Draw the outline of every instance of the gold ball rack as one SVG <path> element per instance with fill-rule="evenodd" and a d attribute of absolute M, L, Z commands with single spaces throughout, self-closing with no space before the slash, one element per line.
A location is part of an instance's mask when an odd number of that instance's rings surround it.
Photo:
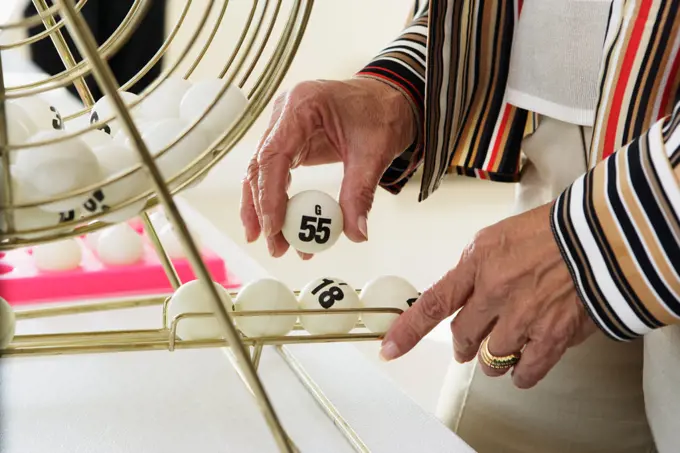
<path fill-rule="evenodd" d="M 168 30 L 166 40 L 152 59 L 131 79 L 119 86 L 107 62 L 129 40 L 150 7 L 150 0 L 136 0 L 119 26 L 103 44 L 98 44 L 80 12 L 88 0 L 56 0 L 51 7 L 46 0 L 31 0 L 38 13 L 32 17 L 0 25 L 0 33 L 14 29 L 23 29 L 42 24 L 45 30 L 33 36 L 0 45 L 0 155 L 2 163 L 0 209 L 4 222 L 0 235 L 0 251 L 65 239 L 93 232 L 109 225 L 100 219 L 105 213 L 89 214 L 57 225 L 23 230 L 15 227 L 16 212 L 84 195 L 117 182 L 137 172 L 146 172 L 153 181 L 154 188 L 110 207 L 108 215 L 143 200 L 146 206 L 140 217 L 173 289 L 182 285 L 172 262 L 163 247 L 146 211 L 160 204 L 179 237 L 195 275 L 204 285 L 214 304 L 215 313 L 184 313 L 168 320 L 168 296 L 146 297 L 16 311 L 17 322 L 30 319 L 153 306 L 159 307 L 160 325 L 159 329 L 60 333 L 54 334 L 17 335 L 0 356 L 9 357 L 201 348 L 225 348 L 236 370 L 257 402 L 280 451 L 297 452 L 297 448 L 284 429 L 257 374 L 263 346 L 273 346 L 357 452 L 369 452 L 368 448 L 284 345 L 291 344 L 378 340 L 382 334 L 368 333 L 360 322 L 351 333 L 340 335 L 310 335 L 298 324 L 290 334 L 276 337 L 246 337 L 234 326 L 233 317 L 315 314 L 333 315 L 364 312 L 401 314 L 401 310 L 390 308 L 346 310 L 280 310 L 229 313 L 223 305 L 197 247 L 172 196 L 201 178 L 229 152 L 247 132 L 276 92 L 296 53 L 312 12 L 314 0 L 253 0 L 239 36 L 229 53 L 224 42 L 216 43 L 219 28 L 233 3 L 228 0 L 186 1 L 176 21 Z M 84 78 L 93 75 L 103 92 L 111 97 L 116 115 L 99 120 L 103 123 L 118 119 L 138 153 L 141 163 L 116 176 L 56 197 L 20 203 L 15 200 L 10 166 L 12 153 L 81 136 L 97 128 L 97 124 L 79 128 L 51 141 L 9 144 L 6 104 L 9 100 L 32 96 L 74 85 L 82 103 L 82 109 L 63 118 L 65 126 L 90 112 L 95 100 Z M 247 94 L 248 104 L 244 112 L 198 157 L 174 177 L 164 180 L 155 161 L 189 134 L 204 118 L 197 119 L 167 147 L 152 156 L 129 110 L 150 95 L 169 77 L 192 78 L 209 53 L 212 67 L 217 54 L 226 56 L 215 75 L 225 81 L 223 90 L 207 110 L 208 115 L 231 84 L 235 84 Z M 44 39 L 50 39 L 65 66 L 63 71 L 38 81 L 7 87 L 2 69 L 2 52 L 27 46 Z M 119 92 L 129 90 L 160 62 L 177 39 L 180 29 L 189 37 L 178 52 L 180 57 L 163 67 L 160 75 L 139 96 L 139 100 L 129 105 L 122 100 Z M 205 340 L 182 340 L 176 336 L 177 325 L 187 319 L 215 316 L 223 327 L 224 337 Z M 83 58 L 77 63 L 64 37 L 63 29 L 68 30 Z M 194 27 L 187 24 L 188 13 L 197 9 L 201 12 Z"/>

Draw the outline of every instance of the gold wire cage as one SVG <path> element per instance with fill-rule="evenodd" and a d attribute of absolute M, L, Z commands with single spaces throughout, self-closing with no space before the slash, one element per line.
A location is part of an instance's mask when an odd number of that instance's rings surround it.
<path fill-rule="evenodd" d="M 235 327 L 233 317 L 313 314 L 336 315 L 367 312 L 398 315 L 403 311 L 393 308 L 327 310 L 283 310 L 228 312 L 223 305 L 206 266 L 173 198 L 175 194 L 199 180 L 235 146 L 253 124 L 277 90 L 295 55 L 310 17 L 314 1 L 253 0 L 242 29 L 230 53 L 216 38 L 220 26 L 229 12 L 230 0 L 186 0 L 177 21 L 169 29 L 166 40 L 153 58 L 131 79 L 119 86 L 107 62 L 125 44 L 142 20 L 150 5 L 150 0 L 135 0 L 124 20 L 103 44 L 98 45 L 80 11 L 88 0 L 56 0 L 51 7 L 46 0 L 31 0 L 38 13 L 32 17 L 0 25 L 0 33 L 42 24 L 45 30 L 33 36 L 0 45 L 0 146 L 2 173 L 0 208 L 3 222 L 0 232 L 0 251 L 65 239 L 93 232 L 108 225 L 101 212 L 91 213 L 53 225 L 22 229 L 14 222 L 18 212 L 88 194 L 139 172 L 146 172 L 153 181 L 153 188 L 109 207 L 107 215 L 143 201 L 142 221 L 173 288 L 177 290 L 181 282 L 146 211 L 161 204 L 182 243 L 197 279 L 203 282 L 215 308 L 215 313 L 184 313 L 168 320 L 168 296 L 146 297 L 16 311 L 17 322 L 30 319 L 151 306 L 159 307 L 159 329 L 145 330 L 78 332 L 15 336 L 9 346 L 0 352 L 4 357 L 198 348 L 226 348 L 235 368 L 258 404 L 280 450 L 288 453 L 298 450 L 283 428 L 257 375 L 257 370 L 263 346 L 272 345 L 357 451 L 368 452 L 368 448 L 287 349 L 286 344 L 376 340 L 382 335 L 361 330 L 361 321 L 351 333 L 335 335 L 311 335 L 298 323 L 291 334 L 273 337 L 247 337 Z M 19 202 L 14 198 L 11 165 L 13 155 L 51 142 L 12 143 L 9 139 L 6 103 L 11 100 L 40 94 L 74 85 L 82 103 L 82 109 L 62 118 L 66 125 L 89 113 L 95 101 L 84 78 L 93 75 L 104 94 L 110 96 L 115 108 L 115 117 L 99 119 L 103 123 L 118 119 L 139 155 L 140 164 L 103 181 L 57 196 L 29 202 Z M 225 81 L 224 87 L 205 114 L 209 114 L 230 85 L 235 84 L 247 94 L 247 106 L 234 122 L 179 174 L 164 180 L 156 160 L 187 136 L 203 119 L 197 120 L 164 149 L 152 154 L 143 139 L 138 125 L 130 112 L 135 105 L 149 96 L 169 77 L 178 76 L 188 80 L 201 69 L 201 65 L 209 58 L 213 67 L 215 58 L 223 58 L 223 63 L 215 75 Z M 2 69 L 2 52 L 30 45 L 44 39 L 51 40 L 66 69 L 41 81 L 6 87 Z M 178 52 L 180 57 L 163 67 L 162 72 L 140 95 L 138 101 L 126 105 L 120 93 L 135 85 L 168 53 L 179 33 L 188 29 L 189 37 Z M 177 326 L 188 318 L 212 317 L 220 321 L 224 334 L 222 338 L 183 341 L 177 335 Z M 50 142 L 64 141 L 92 132 L 98 123 L 64 134 Z M 64 29 L 68 30 L 84 59 L 77 62 L 64 37 Z M 186 22 L 189 13 L 198 10 L 199 17 L 192 29 Z"/>

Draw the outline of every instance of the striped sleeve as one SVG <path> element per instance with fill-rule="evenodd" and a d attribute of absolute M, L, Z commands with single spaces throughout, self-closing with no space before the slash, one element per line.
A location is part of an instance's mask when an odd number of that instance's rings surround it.
<path fill-rule="evenodd" d="M 556 201 L 551 211 L 551 221 L 554 233 L 580 296 L 591 316 L 604 332 L 617 340 L 629 340 L 666 325 L 680 323 L 680 102 L 670 115 L 655 123 L 647 132 L 604 160 L 570 186 Z"/>
<path fill-rule="evenodd" d="M 357 73 L 357 77 L 367 77 L 382 81 L 402 92 L 410 102 L 417 124 L 418 135 L 415 141 L 401 154 L 395 159 L 383 175 L 381 179 L 380 186 L 392 193 L 399 193 L 408 180 L 422 163 L 423 155 L 422 137 L 424 111 L 425 77 L 428 28 L 428 19 L 429 1 L 416 2 L 413 19 L 400 36 L 381 51 L 373 60 Z"/>

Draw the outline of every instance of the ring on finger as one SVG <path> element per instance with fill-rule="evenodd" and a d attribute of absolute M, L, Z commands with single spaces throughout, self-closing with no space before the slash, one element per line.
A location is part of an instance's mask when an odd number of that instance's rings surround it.
<path fill-rule="evenodd" d="M 489 350 L 489 335 L 482 341 L 481 348 L 481 352 L 480 357 L 483 363 L 487 366 L 494 369 L 507 369 L 511 368 L 518 363 L 521 358 L 521 352 L 512 353 L 512 354 L 504 356 L 497 356 L 492 354 Z"/>

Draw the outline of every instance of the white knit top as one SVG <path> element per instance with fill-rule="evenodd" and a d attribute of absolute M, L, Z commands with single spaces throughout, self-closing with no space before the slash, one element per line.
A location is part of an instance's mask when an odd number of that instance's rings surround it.
<path fill-rule="evenodd" d="M 599 93 L 598 83 L 607 21 L 611 0 L 525 0 L 516 31 L 513 45 L 508 84 L 508 102 L 519 107 L 574 124 L 592 127 Z"/>

